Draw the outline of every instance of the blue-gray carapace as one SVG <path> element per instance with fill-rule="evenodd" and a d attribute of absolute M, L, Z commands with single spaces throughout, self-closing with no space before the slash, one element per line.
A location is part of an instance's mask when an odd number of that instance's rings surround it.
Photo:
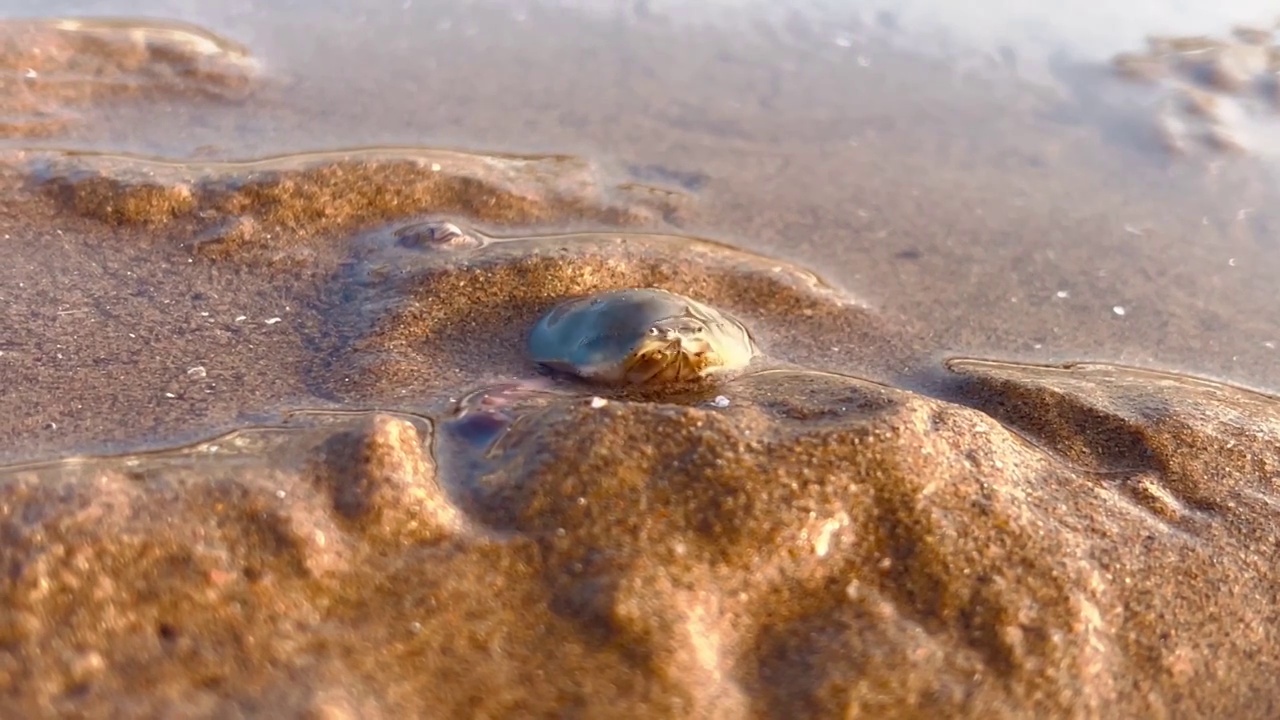
<path fill-rule="evenodd" d="M 745 367 L 759 351 L 753 339 L 741 322 L 703 303 L 659 288 L 612 290 L 570 300 L 552 309 L 537 322 L 528 339 L 532 360 L 547 367 L 601 383 L 651 386 L 695 382 Z"/>

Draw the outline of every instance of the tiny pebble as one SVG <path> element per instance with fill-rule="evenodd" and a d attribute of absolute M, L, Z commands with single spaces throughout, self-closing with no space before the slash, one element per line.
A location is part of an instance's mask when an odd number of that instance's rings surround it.
<path fill-rule="evenodd" d="M 247 319 L 247 316 L 243 315 L 240 315 L 235 318 L 235 322 L 241 322 Z"/>
<path fill-rule="evenodd" d="M 730 399 L 723 395 L 718 395 L 711 401 L 711 405 L 718 408 L 727 408 L 731 403 Z"/>
<path fill-rule="evenodd" d="M 1069 297 L 1069 291 L 1064 290 L 1056 291 L 1056 297 L 1060 299 L 1064 299 Z"/>
<path fill-rule="evenodd" d="M 268 325 L 272 325 L 281 322 L 281 318 L 277 317 L 273 317 L 263 321 Z"/>
<path fill-rule="evenodd" d="M 1113 312 L 1118 316 L 1123 316 L 1126 314 L 1126 310 L 1123 306 L 1117 305 L 1112 308 Z"/>
<path fill-rule="evenodd" d="M 605 407 L 608 403 L 607 399 L 601 397 L 595 396 L 590 400 L 590 405 L 593 409 L 597 409 Z"/>
<path fill-rule="evenodd" d="M 207 375 L 207 370 L 202 366 L 195 366 L 188 369 L 186 373 L 189 378 L 196 379 L 204 379 Z"/>
<path fill-rule="evenodd" d="M 285 498 L 287 494 L 286 491 L 282 490 L 277 490 L 275 494 L 276 494 L 277 498 L 281 499 Z"/>

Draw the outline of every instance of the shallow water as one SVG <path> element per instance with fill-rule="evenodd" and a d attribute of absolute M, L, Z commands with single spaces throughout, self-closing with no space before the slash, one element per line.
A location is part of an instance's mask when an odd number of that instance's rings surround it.
<path fill-rule="evenodd" d="M 294 712 L 421 713 L 421 696 L 451 689 L 441 711 L 500 715 L 513 707 L 668 715 L 779 716 L 851 711 L 1059 713 L 1266 713 L 1280 656 L 1269 553 L 1277 502 L 1272 397 L 1191 376 L 1280 391 L 1275 185 L 1279 60 L 1264 3 L 1140 3 L 971 9 L 944 3 L 428 2 L 378 3 L 0 3 L 12 18 L 127 14 L 134 19 L 16 22 L 0 27 L 0 223 L 7 260 L 0 265 L 0 418 L 1 494 L 12 575 L 3 592 L 27 614 L 0 630 L 18 649 L 0 657 L 0 687 L 35 713 L 106 707 L 150 687 L 145 707 L 163 714 L 169 697 L 212 710 L 250 707 L 265 686 Z M 523 338 L 538 315 L 570 295 L 650 284 L 698 297 L 743 319 L 765 350 L 755 372 L 722 387 L 666 398 L 611 392 L 538 373 L 527 361 Z M 199 643 L 241 632 L 270 638 L 259 650 L 216 639 L 202 657 Z M 363 638 L 380 637 L 399 659 L 381 668 Z M 96 598 L 69 626 L 56 621 L 86 591 Z M 161 673 L 135 669 L 169 653 L 182 658 Z M 600 685 L 568 690 L 541 672 Z M 484 698 L 479 678 L 506 688 Z M 68 636 L 84 647 L 56 656 Z M 562 658 L 538 649 L 566 642 Z"/>
<path fill-rule="evenodd" d="M 172 97 L 147 103 L 106 103 L 100 114 L 38 144 L 181 157 L 249 159 L 283 153 L 374 146 L 444 146 L 470 150 L 578 154 L 619 177 L 673 186 L 696 196 L 697 210 L 675 220 L 678 229 L 798 262 L 886 311 L 923 323 L 914 371 L 952 351 L 1039 360 L 1110 359 L 1210 374 L 1276 388 L 1273 278 L 1278 263 L 1268 202 L 1273 112 L 1224 110 L 1224 127 L 1252 144 L 1252 152 L 1224 153 L 1192 146 L 1185 156 L 1163 149 L 1162 103 L 1177 103 L 1176 89 L 1127 82 L 1109 70 L 1111 56 L 1144 50 L 1143 35 L 1201 34 L 1228 39 L 1233 25 L 1266 20 L 1264 8 L 1150 5 L 1073 13 L 1069 21 L 1035 9 L 961 14 L 920 2 L 888 11 L 873 4 L 809 4 L 784 12 L 745 2 L 729 20 L 668 5 L 429 3 L 372 4 L 359 10 L 280 4 L 213 9 L 161 3 L 139 6 L 133 13 L 193 21 L 245 45 L 261 70 L 242 70 L 254 82 L 251 100 Z"/>

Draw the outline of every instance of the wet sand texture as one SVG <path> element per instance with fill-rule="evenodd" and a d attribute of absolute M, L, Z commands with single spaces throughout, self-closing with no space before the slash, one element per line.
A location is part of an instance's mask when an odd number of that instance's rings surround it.
<path fill-rule="evenodd" d="M 43 138 L 55 136 L 86 120 L 79 111 L 96 104 L 126 100 L 161 102 L 204 100 L 238 103 L 250 95 L 259 69 L 245 48 L 196 27 L 177 23 L 103 19 L 66 19 L 58 20 L 0 20 L 0 138 Z"/>
<path fill-rule="evenodd" d="M 86 208 L 83 222 L 210 267 L 239 268 L 268 282 L 334 259 L 313 297 L 319 337 L 339 337 L 304 371 L 312 388 L 347 405 L 421 406 L 428 416 L 322 411 L 294 414 L 284 426 L 241 430 L 187 448 L 11 467 L 1 483 L 5 563 L 5 695 L 25 713 L 246 714 L 393 716 L 628 715 L 646 717 L 988 716 L 1267 716 L 1274 708 L 1275 400 L 1246 391 L 1147 371 L 1095 366 L 1062 369 L 954 360 L 930 397 L 829 371 L 893 356 L 900 327 L 806 271 L 704 240 L 644 232 L 496 236 L 376 208 L 306 215 L 282 198 L 347 195 L 337 177 L 374 188 L 445 173 L 428 162 L 320 159 L 259 175 L 239 168 L 168 180 L 150 164 L 115 157 L 92 172 L 67 168 L 65 156 L 22 156 L 31 207 Z M 520 344 L 530 322 L 560 297 L 604 288 L 661 284 L 737 312 L 759 329 L 768 360 L 753 373 L 699 397 L 590 400 L 593 388 L 538 379 Z M 188 209 L 110 214 L 134 190 L 128 172 L 145 176 L 158 197 L 189 187 Z M 272 230 L 213 254 L 190 242 L 232 216 Z M 273 203 L 242 202 L 252 184 L 292 190 Z M 528 194 L 534 217 L 563 195 L 539 187 Z M 490 384 L 487 400 L 434 405 Z M 853 338 L 865 359 L 820 349 Z M 98 184 L 94 202 L 74 205 L 83 183 Z M 306 248 L 283 266 L 275 252 Z"/>
<path fill-rule="evenodd" d="M 617 180 L 593 163 L 567 156 L 501 156 L 421 149 L 372 149 L 242 162 L 181 163 L 92 153 L 11 151 L 0 164 L 3 395 L 0 412 L 0 664 L 0 715 L 7 717 L 902 717 L 1275 717 L 1280 711 L 1275 525 L 1280 508 L 1278 399 L 1220 383 L 1103 364 L 1055 367 L 953 358 L 926 380 L 896 374 L 913 352 L 914 321 L 890 316 L 804 268 L 671 229 L 698 207 L 685 191 Z M 523 337 L 540 313 L 570 295 L 638 285 L 665 287 L 734 313 L 757 334 L 765 356 L 741 378 L 679 397 L 615 393 L 540 374 L 524 357 Z M 72 48 L 35 69 L 44 78 L 89 62 L 121 85 L 163 95 L 212 87 L 216 102 L 237 102 L 254 86 L 238 54 L 199 34 L 36 23 L 9 27 L 11 66 L 29 43 Z M 72 81 L 66 98 L 40 88 L 56 112 L 103 100 Z M 11 111 L 42 133 L 40 104 L 17 95 Z"/>
<path fill-rule="evenodd" d="M 1 453 L 14 460 L 102 447 L 127 448 L 148 437 L 167 442 L 187 431 L 193 439 L 259 413 L 338 400 L 372 402 L 389 397 L 426 399 L 461 375 L 473 380 L 514 366 L 524 370 L 521 342 L 498 348 L 492 363 L 484 359 L 434 377 L 463 352 L 486 351 L 460 334 L 452 356 L 419 341 L 409 356 L 351 353 L 355 344 L 383 342 L 405 324 L 385 317 L 394 313 L 446 313 L 469 295 L 473 312 L 485 310 L 484 285 L 474 273 L 495 250 L 475 232 L 439 243 L 431 238 L 442 225 L 428 216 L 459 216 L 496 226 L 642 226 L 679 211 L 686 200 L 672 191 L 606 180 L 595 166 L 577 158 L 495 156 L 423 149 L 370 149 L 238 163 L 182 164 L 112 155 L 14 151 L 0 165 L 0 181 L 9 199 L 9 264 L 0 267 L 9 302 L 0 311 L 10 331 L 2 342 L 11 387 L 0 402 L 15 420 Z M 416 275 L 444 272 L 452 306 L 433 302 L 428 288 L 405 290 Z M 405 378 L 361 372 L 368 363 L 412 363 Z M 520 308 L 513 322 L 529 327 L 537 309 Z M 380 386 L 384 396 L 357 395 L 348 387 Z M 504 292 L 532 292 L 519 277 Z M 550 299 L 556 289 L 544 287 L 540 296 Z"/>
<path fill-rule="evenodd" d="M 513 402 L 514 423 L 488 443 L 456 431 L 466 416 L 431 423 L 387 414 L 299 415 L 285 426 L 241 431 L 194 446 L 150 455 L 57 462 L 9 470 L 0 485 L 4 563 L 3 693 L 21 715 L 75 713 L 186 716 L 231 713 L 392 717 L 502 716 L 784 717 L 1269 716 L 1275 706 L 1275 401 L 1243 391 L 1119 368 L 1052 369 L 968 361 L 953 365 L 956 396 L 991 413 L 837 375 L 780 369 L 739 380 L 728 408 L 571 397 Z"/>

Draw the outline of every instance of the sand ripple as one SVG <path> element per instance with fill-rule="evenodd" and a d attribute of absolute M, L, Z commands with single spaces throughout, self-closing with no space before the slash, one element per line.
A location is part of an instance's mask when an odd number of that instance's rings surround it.
<path fill-rule="evenodd" d="M 0 481 L 0 695 L 21 714 L 324 714 L 362 716 L 809 717 L 1274 716 L 1280 667 L 1274 530 L 1280 505 L 1277 399 L 1208 381 L 1102 364 L 1052 368 L 956 358 L 927 383 L 894 376 L 911 322 L 886 315 L 804 269 L 711 240 L 654 229 L 688 207 L 687 199 L 618 181 L 584 160 L 384 149 L 204 166 L 98 155 L 19 154 L 5 167 L 14 207 L 59 218 L 59 241 L 24 259 L 110 242 L 137 258 L 126 273 L 151 283 L 143 307 L 177 307 L 199 282 L 203 298 L 269 286 L 297 310 L 236 336 L 197 369 L 181 364 L 184 391 L 131 395 L 124 390 L 210 344 L 205 324 L 153 334 L 129 354 L 140 370 L 99 377 L 121 359 L 37 372 L 4 401 L 13 416 L 56 405 L 55 386 L 79 398 L 128 398 L 112 428 L 133 439 L 191 430 L 197 421 L 162 409 L 199 400 L 235 429 L 189 445 L 10 466 Z M 570 294 L 657 284 L 733 311 L 758 333 L 766 358 L 746 374 L 700 395 L 639 397 L 539 375 L 523 355 L 523 334 L 542 311 Z M 6 336 L 6 352 L 30 355 L 106 347 L 137 327 L 93 305 L 77 331 L 29 320 Z M 236 373 L 268 379 L 245 390 L 228 380 Z M 572 225 L 628 226 L 627 231 L 565 230 Z M 31 272 L 32 298 L 54 290 Z M 135 415 L 161 418 L 140 431 Z"/>

